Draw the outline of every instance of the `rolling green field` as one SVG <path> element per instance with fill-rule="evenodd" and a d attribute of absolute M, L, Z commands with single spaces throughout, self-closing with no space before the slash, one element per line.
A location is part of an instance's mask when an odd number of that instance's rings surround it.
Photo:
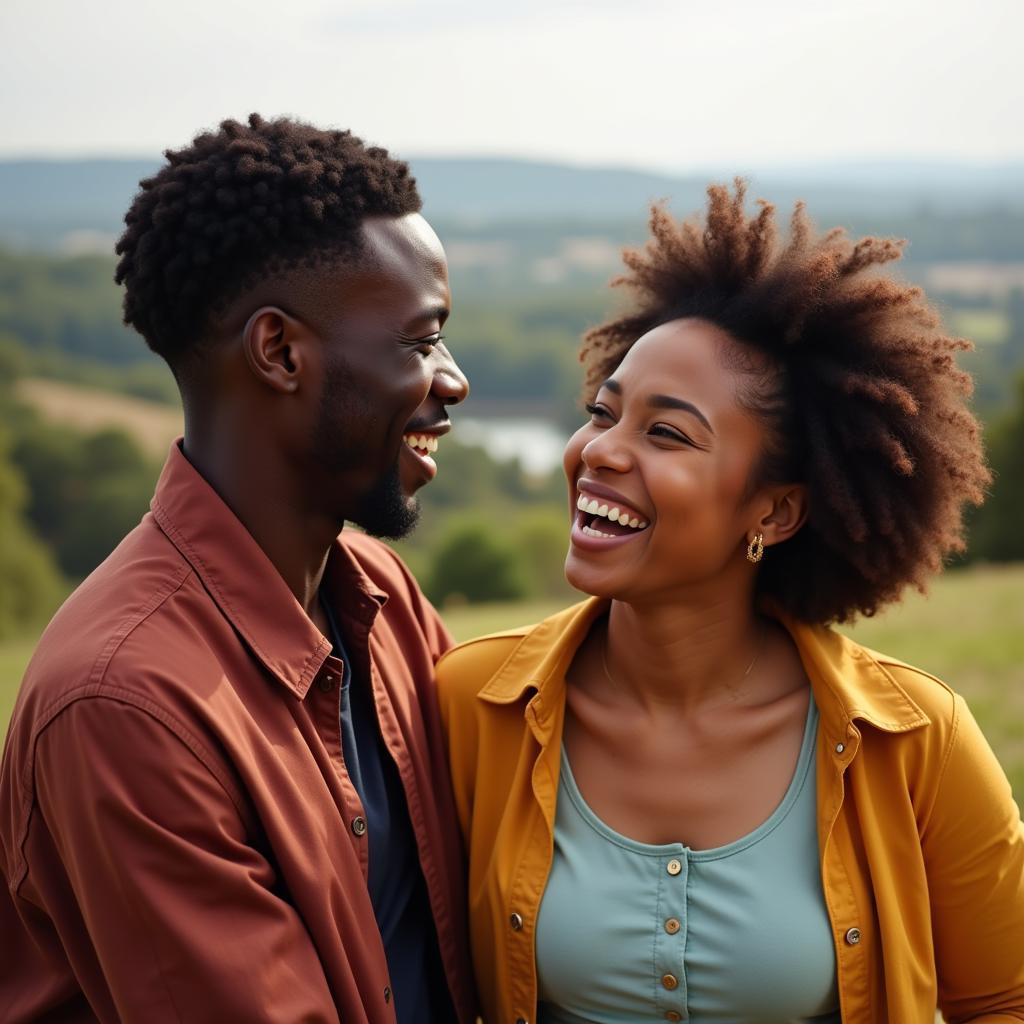
<path fill-rule="evenodd" d="M 986 566 L 951 572 L 938 580 L 927 597 L 914 594 L 882 615 L 860 623 L 848 630 L 860 642 L 916 665 L 943 679 L 967 699 L 1007 772 L 1020 802 L 1024 795 L 1024 566 Z M 472 606 L 447 611 L 444 616 L 457 640 L 536 621 L 558 608 L 550 602 Z M 21 675 L 31 653 L 35 637 L 0 645 L 0 732 L 6 725 Z"/>

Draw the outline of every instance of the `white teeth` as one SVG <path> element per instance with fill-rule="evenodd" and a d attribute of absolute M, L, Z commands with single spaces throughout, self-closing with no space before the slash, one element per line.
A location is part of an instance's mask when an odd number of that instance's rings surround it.
<path fill-rule="evenodd" d="M 607 538 L 614 538 L 614 535 L 593 529 L 588 526 L 583 526 L 582 532 L 591 536 Z"/>
<path fill-rule="evenodd" d="M 634 529 L 645 529 L 648 525 L 648 521 L 630 516 L 628 512 L 622 510 L 618 507 L 600 503 L 597 499 L 589 499 L 585 494 L 579 493 L 576 504 L 577 509 L 589 515 L 596 515 L 608 518 L 612 522 L 617 522 L 621 525 Z M 615 536 L 607 534 L 599 534 L 603 536 Z"/>
<path fill-rule="evenodd" d="M 437 451 L 439 443 L 436 437 L 431 435 L 420 435 L 408 434 L 403 436 L 404 442 L 413 448 L 418 450 L 432 453 Z"/>

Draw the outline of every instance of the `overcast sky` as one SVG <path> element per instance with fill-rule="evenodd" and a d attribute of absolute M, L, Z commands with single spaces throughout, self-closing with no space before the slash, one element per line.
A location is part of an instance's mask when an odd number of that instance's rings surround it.
<path fill-rule="evenodd" d="M 402 155 L 506 155 L 673 170 L 897 157 L 992 162 L 1024 158 L 1024 74 L 1020 71 L 1024 20 L 1023 0 L 505 0 L 339 0 L 129 0 L 0 0 L 0 155 L 153 155 L 227 116 L 290 113 L 322 125 L 345 127 Z"/>

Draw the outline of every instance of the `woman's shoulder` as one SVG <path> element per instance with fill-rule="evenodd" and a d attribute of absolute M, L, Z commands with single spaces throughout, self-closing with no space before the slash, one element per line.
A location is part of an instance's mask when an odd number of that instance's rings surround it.
<path fill-rule="evenodd" d="M 864 645 L 846 633 L 830 626 L 790 623 L 790 628 L 823 711 L 830 712 L 833 728 L 843 728 L 842 723 L 860 720 L 891 736 L 915 736 L 931 745 L 950 739 L 966 706 L 963 700 L 948 683 L 925 669 Z"/>
<path fill-rule="evenodd" d="M 874 649 L 862 644 L 856 644 L 862 653 L 880 666 L 918 703 L 937 713 L 948 710 L 958 695 L 953 686 L 941 678 L 925 669 L 909 663 L 889 654 Z"/>
<path fill-rule="evenodd" d="M 970 714 L 965 700 L 950 683 L 925 669 L 894 656 L 859 643 L 849 638 L 844 638 L 860 664 L 871 667 L 870 671 L 854 673 L 861 681 L 867 680 L 873 690 L 876 685 L 876 679 L 883 678 L 889 707 L 893 708 L 902 703 L 906 710 L 894 716 L 892 732 L 899 734 L 901 725 L 907 729 L 907 736 L 913 735 L 937 752 L 947 750 L 959 730 L 963 717 Z M 915 711 L 921 716 L 917 722 L 913 721 Z"/>
<path fill-rule="evenodd" d="M 523 671 L 528 671 L 535 661 L 540 660 L 556 645 L 571 641 L 572 625 L 588 612 L 591 601 L 573 605 L 537 622 L 482 636 L 456 645 L 439 660 L 436 667 L 437 686 L 443 703 L 473 698 L 515 658 L 522 663 Z"/>
<path fill-rule="evenodd" d="M 530 624 L 503 631 L 484 635 L 458 644 L 443 655 L 436 665 L 436 676 L 439 689 L 443 695 L 470 690 L 474 694 L 496 674 L 524 639 L 536 628 L 536 624 Z"/>

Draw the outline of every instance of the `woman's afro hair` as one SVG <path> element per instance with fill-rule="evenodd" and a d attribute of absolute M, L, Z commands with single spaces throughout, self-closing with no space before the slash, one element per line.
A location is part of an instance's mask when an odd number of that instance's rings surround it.
<path fill-rule="evenodd" d="M 144 179 L 125 217 L 126 229 L 115 247 L 120 258 L 114 279 L 125 286 L 124 320 L 143 335 L 149 346 L 174 366 L 179 356 L 194 350 L 208 325 L 211 314 L 264 275 L 340 256 L 351 257 L 359 252 L 362 220 L 371 215 L 398 216 L 420 210 L 421 201 L 407 164 L 391 158 L 383 148 L 369 147 L 348 131 L 324 130 L 287 118 L 268 121 L 253 113 L 246 124 L 225 119 L 217 131 L 199 134 L 188 148 L 165 152 L 167 162 L 154 177 Z"/>
<path fill-rule="evenodd" d="M 809 520 L 792 539 L 766 550 L 758 575 L 758 593 L 801 621 L 824 623 L 872 614 L 911 585 L 920 590 L 949 555 L 963 550 L 964 505 L 981 503 L 990 477 L 983 456 L 979 426 L 967 405 L 972 380 L 955 364 L 954 353 L 972 348 L 968 341 L 947 336 L 921 292 L 879 269 L 901 256 L 903 242 L 872 238 L 851 241 L 840 227 L 817 236 L 800 203 L 794 210 L 788 240 L 779 241 L 774 207 L 762 201 L 753 217 L 745 214 L 743 181 L 734 187 L 711 186 L 706 216 L 679 224 L 659 205 L 651 210 L 651 238 L 643 248 L 624 253 L 628 272 L 612 283 L 629 287 L 635 301 L 626 313 L 586 333 L 580 355 L 586 369 L 585 395 L 590 399 L 637 339 L 656 326 L 682 317 L 698 317 L 723 329 L 740 343 L 735 357 L 748 380 L 737 399 L 766 422 L 766 447 L 754 482 L 804 483 L 809 493 Z"/>

